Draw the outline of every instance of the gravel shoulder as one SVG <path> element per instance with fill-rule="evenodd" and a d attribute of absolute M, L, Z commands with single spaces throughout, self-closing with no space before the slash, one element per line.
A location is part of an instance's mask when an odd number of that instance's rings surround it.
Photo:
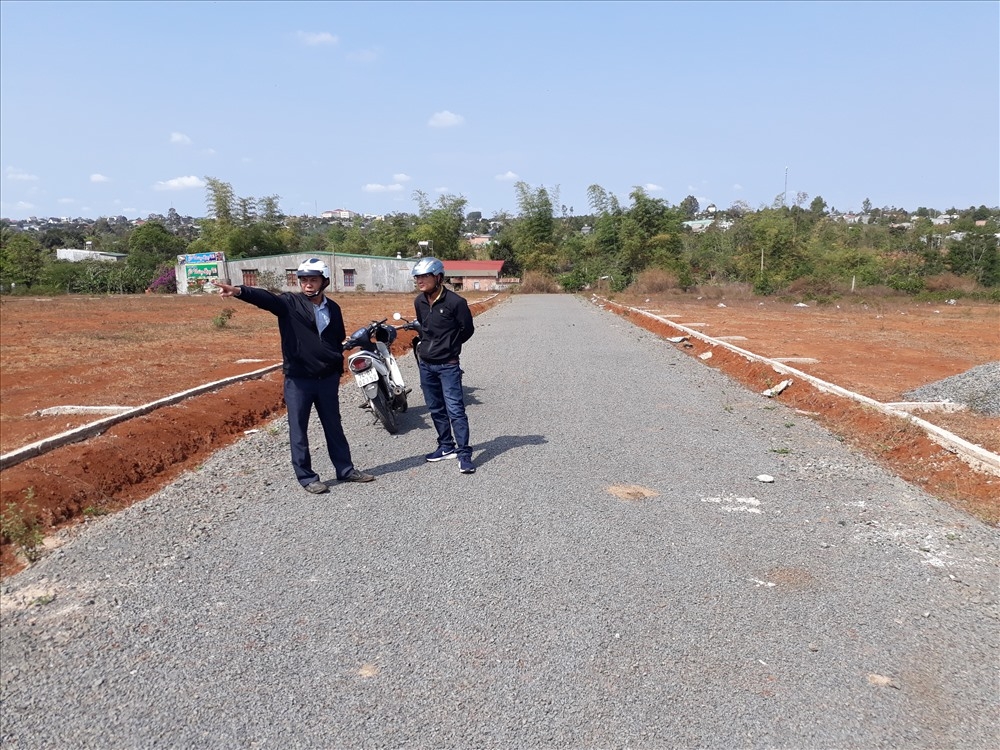
<path fill-rule="evenodd" d="M 291 474 L 283 419 L 218 453 L 146 501 L 89 525 L 66 545 L 3 585 L 0 744 L 6 747 L 607 747 L 992 748 L 1000 723 L 996 690 L 1000 652 L 997 532 L 872 465 L 815 424 L 729 380 L 619 317 L 567 295 L 518 295 L 477 317 L 477 332 L 462 356 L 478 473 L 460 476 L 454 462 L 426 464 L 422 456 L 434 447 L 433 431 L 417 387 L 395 437 L 373 423 L 350 382 L 342 387 L 342 412 L 357 466 L 379 475 L 373 484 L 332 486 L 328 496 L 305 495 Z M 330 475 L 318 428 L 312 435 L 314 463 Z M 417 386 L 414 362 L 403 359 L 404 375 Z"/>

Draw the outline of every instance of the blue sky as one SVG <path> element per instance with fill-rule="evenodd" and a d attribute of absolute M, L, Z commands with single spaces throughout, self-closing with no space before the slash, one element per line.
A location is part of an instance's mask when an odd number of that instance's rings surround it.
<path fill-rule="evenodd" d="M 701 204 L 767 206 L 786 190 L 789 204 L 802 192 L 840 211 L 859 210 L 863 201 L 909 209 L 1000 205 L 1000 4 L 993 2 L 813 2 L 791 3 L 468 2 L 344 3 L 296 2 L 4 2 L 0 3 L 0 216 L 143 217 L 173 208 L 185 215 L 205 215 L 207 175 L 228 182 L 238 197 L 279 196 L 283 212 L 299 216 L 342 207 L 364 213 L 417 212 L 413 191 L 466 197 L 468 211 L 517 213 L 515 182 L 548 189 L 559 209 L 588 214 L 587 187 L 598 184 L 626 204 L 635 185 L 674 205 L 693 194 Z"/>

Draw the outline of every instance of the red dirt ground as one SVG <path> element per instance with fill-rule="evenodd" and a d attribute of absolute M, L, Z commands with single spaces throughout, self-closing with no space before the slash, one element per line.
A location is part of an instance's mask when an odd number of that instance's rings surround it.
<path fill-rule="evenodd" d="M 273 316 L 243 303 L 211 296 L 141 295 L 100 297 L 4 298 L 0 304 L 0 452 L 6 453 L 36 441 L 99 419 L 101 415 L 38 416 L 38 410 L 56 406 L 138 406 L 205 383 L 280 363 L 278 332 Z M 816 364 L 791 363 L 795 368 L 880 401 L 898 401 L 907 390 L 1000 358 L 1000 306 L 960 302 L 956 306 L 889 302 L 801 308 L 775 301 L 700 299 L 690 296 L 618 297 L 614 301 L 655 311 L 712 336 L 745 336 L 734 345 L 768 357 L 811 357 Z M 0 472 L 0 511 L 16 506 L 51 530 L 73 524 L 89 516 L 114 511 L 150 495 L 245 432 L 283 414 L 280 369 L 253 380 L 240 382 L 108 428 L 103 434 L 35 457 Z M 1000 523 L 1000 479 L 974 470 L 906 422 L 796 383 L 777 399 L 807 413 L 906 479 L 994 524 Z M 412 295 L 354 294 L 338 296 L 349 332 L 374 318 L 412 312 Z M 963 414 L 920 416 L 994 452 L 1000 452 L 1000 419 Z M 707 363 L 760 391 L 782 378 L 772 370 L 716 348 Z M 11 575 L 24 564 L 6 538 L 0 548 L 0 576 Z M 629 320 L 665 336 L 677 335 L 675 330 L 633 314 Z M 475 314 L 503 299 L 469 294 Z M 234 312 L 226 327 L 212 322 L 226 308 Z M 696 340 L 685 351 L 695 356 L 710 348 Z M 405 351 L 412 335 L 403 333 L 394 346 Z"/>

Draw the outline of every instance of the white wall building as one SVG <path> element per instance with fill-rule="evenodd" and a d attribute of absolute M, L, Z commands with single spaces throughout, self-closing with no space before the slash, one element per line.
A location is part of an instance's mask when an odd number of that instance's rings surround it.
<path fill-rule="evenodd" d="M 413 292 L 415 288 L 410 271 L 417 258 L 409 259 L 338 253 L 294 254 L 227 260 L 222 253 L 206 253 L 198 255 L 180 255 L 176 267 L 177 290 L 181 294 L 199 293 L 214 279 L 228 279 L 233 285 L 266 286 L 276 280 L 279 291 L 298 291 L 296 270 L 301 262 L 311 257 L 316 257 L 324 261 L 331 270 L 330 292 Z"/>

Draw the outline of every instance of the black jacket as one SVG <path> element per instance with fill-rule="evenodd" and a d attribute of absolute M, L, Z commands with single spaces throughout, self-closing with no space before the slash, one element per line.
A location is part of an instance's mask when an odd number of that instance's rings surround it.
<path fill-rule="evenodd" d="M 287 293 L 275 294 L 263 289 L 241 285 L 238 299 L 268 311 L 277 316 L 282 348 L 284 375 L 291 377 L 319 378 L 335 375 L 339 377 L 343 372 L 343 341 L 345 337 L 345 327 L 340 307 L 327 296 L 326 301 L 330 314 L 330 321 L 320 336 L 318 332 L 313 303 L 302 293 Z"/>
<path fill-rule="evenodd" d="M 415 314 L 421 326 L 418 348 L 420 359 L 432 364 L 446 363 L 459 358 L 463 344 L 471 338 L 474 332 L 473 318 L 466 300 L 451 290 L 442 287 L 442 292 L 431 305 L 423 293 L 418 294 L 414 302 Z"/>

